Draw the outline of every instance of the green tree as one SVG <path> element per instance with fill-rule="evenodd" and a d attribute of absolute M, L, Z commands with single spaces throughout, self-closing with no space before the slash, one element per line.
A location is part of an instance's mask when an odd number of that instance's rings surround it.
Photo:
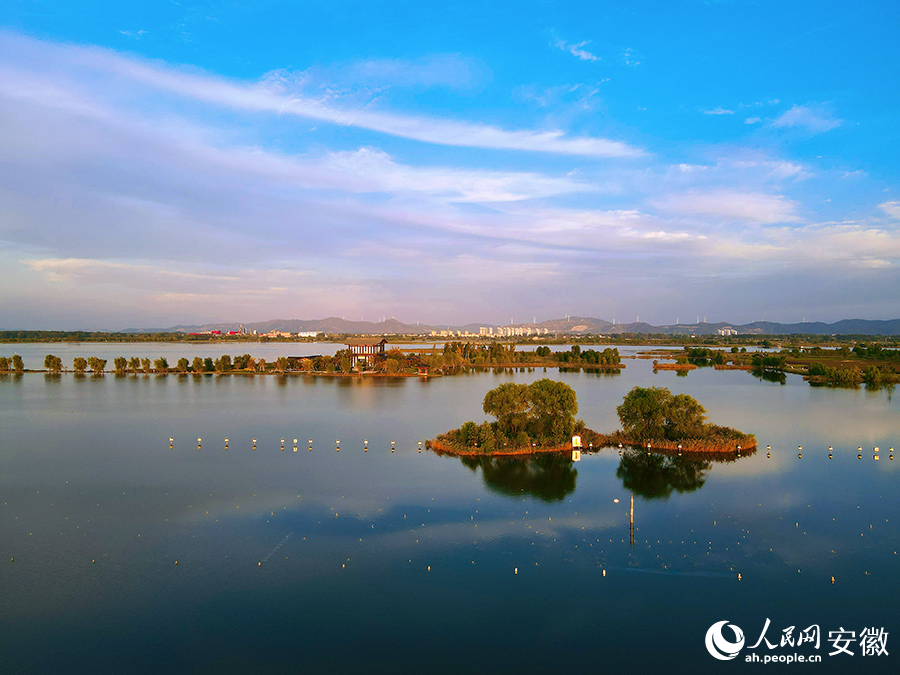
<path fill-rule="evenodd" d="M 203 372 L 204 368 L 203 360 L 199 357 L 194 357 L 191 366 L 191 370 L 194 374 L 198 374 Z"/>
<path fill-rule="evenodd" d="M 101 359 L 97 357 L 88 357 L 88 365 L 93 373 L 96 375 L 100 375 L 103 374 L 107 361 L 106 359 Z"/>
<path fill-rule="evenodd" d="M 206 372 L 213 372 L 215 369 L 215 365 L 211 357 L 206 357 L 203 361 L 203 370 Z"/>
<path fill-rule="evenodd" d="M 51 354 L 47 354 L 44 360 L 44 367 L 51 373 L 59 373 L 62 369 L 63 364 L 61 358 Z"/>
<path fill-rule="evenodd" d="M 385 362 L 385 371 L 390 374 L 394 374 L 398 372 L 399 368 L 399 363 L 396 359 L 392 358 L 388 358 Z"/>
<path fill-rule="evenodd" d="M 351 365 L 351 360 L 347 355 L 343 355 L 340 360 L 341 371 L 344 373 L 349 373 Z"/>
<path fill-rule="evenodd" d="M 533 437 L 543 440 L 562 442 L 571 436 L 575 423 L 575 414 L 579 411 L 575 391 L 564 383 L 545 378 L 531 383 L 527 388 L 527 399 L 530 405 L 530 420 L 527 428 Z"/>
<path fill-rule="evenodd" d="M 154 360 L 154 370 L 158 373 L 164 373 L 168 372 L 169 367 L 166 357 L 160 357 Z"/>
<path fill-rule="evenodd" d="M 24 372 L 24 363 L 22 358 L 19 354 L 14 354 L 12 358 L 12 368 L 14 372 L 19 373 Z"/>
<path fill-rule="evenodd" d="M 126 358 L 122 357 L 114 357 L 114 370 L 117 375 L 122 375 L 125 373 L 127 366 L 127 362 Z"/>
<path fill-rule="evenodd" d="M 140 368 L 140 361 L 137 357 L 133 357 L 129 359 L 128 368 L 132 373 L 136 374 Z"/>
<path fill-rule="evenodd" d="M 624 398 L 622 403 L 616 409 L 624 432 L 631 437 L 639 438 L 660 439 L 665 438 L 666 424 L 666 407 L 671 397 L 671 393 L 667 388 L 653 387 L 648 388 L 634 387 Z"/>
<path fill-rule="evenodd" d="M 265 359 L 264 358 L 260 358 L 257 362 L 257 368 L 258 372 L 263 373 L 265 373 L 267 368 L 267 363 Z"/>
<path fill-rule="evenodd" d="M 685 394 L 680 394 L 672 397 L 668 404 L 666 412 L 666 438 L 673 440 L 684 438 L 699 438 L 704 434 L 706 409 L 693 398 Z"/>
<path fill-rule="evenodd" d="M 181 357 L 177 362 L 176 366 L 176 370 L 180 373 L 185 373 L 189 370 L 190 366 L 189 362 L 188 362 L 187 358 Z"/>
<path fill-rule="evenodd" d="M 140 358 L 141 367 L 144 373 L 148 375 L 151 371 L 151 363 L 149 358 Z"/>
<path fill-rule="evenodd" d="M 11 361 L 9 357 L 0 357 L 0 372 L 9 372 L 11 365 Z"/>
<path fill-rule="evenodd" d="M 628 436 L 643 440 L 661 439 L 676 440 L 687 438 L 701 438 L 706 430 L 705 416 L 706 410 L 699 402 L 685 394 L 673 396 L 667 388 L 653 387 L 649 388 L 635 387 L 624 398 L 622 403 L 616 409 L 624 431 Z"/>
<path fill-rule="evenodd" d="M 289 367 L 289 358 L 281 356 L 276 359 L 276 371 L 283 373 L 287 371 Z"/>
<path fill-rule="evenodd" d="M 88 365 L 87 360 L 82 357 L 75 357 L 73 360 L 73 371 L 79 375 L 83 375 Z"/>
<path fill-rule="evenodd" d="M 530 404 L 527 385 L 508 382 L 488 391 L 483 400 L 483 413 L 496 416 L 498 428 L 505 434 L 515 436 L 519 430 L 523 429 L 529 418 Z"/>

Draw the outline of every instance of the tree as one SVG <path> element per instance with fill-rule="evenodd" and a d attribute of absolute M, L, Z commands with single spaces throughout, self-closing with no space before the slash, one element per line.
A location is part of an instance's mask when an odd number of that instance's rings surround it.
<path fill-rule="evenodd" d="M 0 372 L 9 372 L 11 365 L 11 361 L 9 357 L 0 357 Z"/>
<path fill-rule="evenodd" d="M 19 354 L 14 354 L 12 358 L 12 368 L 14 372 L 19 373 L 24 372 L 24 363 L 22 358 Z"/>
<path fill-rule="evenodd" d="M 666 438 L 673 440 L 684 438 L 697 438 L 703 436 L 705 425 L 705 408 L 693 398 L 685 394 L 675 395 L 668 403 L 666 415 Z"/>
<path fill-rule="evenodd" d="M 96 375 L 102 375 L 104 371 L 107 361 L 106 359 L 101 359 L 97 357 L 88 357 L 88 365 L 93 373 Z"/>
<path fill-rule="evenodd" d="M 140 368 L 140 361 L 137 357 L 133 357 L 129 359 L 128 368 L 132 373 L 136 374 Z"/>
<path fill-rule="evenodd" d="M 44 360 L 44 367 L 51 373 L 59 373 L 62 369 L 63 364 L 61 358 L 51 354 L 47 354 Z"/>
<path fill-rule="evenodd" d="M 158 373 L 163 373 L 168 372 L 168 368 L 169 370 L 167 359 L 164 357 L 160 357 L 154 360 L 154 370 Z"/>
<path fill-rule="evenodd" d="M 346 374 L 350 372 L 351 360 L 347 355 L 342 356 L 340 361 L 341 371 Z"/>
<path fill-rule="evenodd" d="M 506 435 L 515 436 L 525 425 L 529 417 L 530 404 L 527 393 L 528 385 L 512 383 L 508 382 L 488 391 L 483 400 L 483 413 L 496 417 L 499 430 Z"/>
<path fill-rule="evenodd" d="M 75 357 L 73 360 L 73 371 L 79 375 L 83 375 L 87 367 L 87 360 L 82 357 Z"/>
<path fill-rule="evenodd" d="M 194 357 L 191 365 L 191 369 L 194 374 L 200 374 L 204 370 L 203 360 L 199 357 Z"/>
<path fill-rule="evenodd" d="M 289 361 L 287 357 L 281 356 L 276 359 L 276 370 L 281 373 L 283 373 L 287 371 L 289 367 Z"/>
<path fill-rule="evenodd" d="M 123 375 L 125 372 L 127 366 L 127 362 L 126 358 L 122 357 L 114 357 L 114 370 L 117 375 Z"/>
<path fill-rule="evenodd" d="M 705 432 L 705 408 L 693 398 L 685 394 L 673 396 L 667 388 L 653 387 L 648 388 L 634 387 L 624 398 L 622 403 L 616 409 L 625 434 L 638 439 L 660 439 L 677 440 L 685 438 L 701 438 Z"/>
<path fill-rule="evenodd" d="M 176 370 L 180 373 L 186 373 L 190 366 L 189 362 L 186 358 L 182 357 L 177 362 L 176 366 Z"/>
<path fill-rule="evenodd" d="M 551 439 L 558 442 L 562 442 L 571 436 L 575 421 L 574 415 L 578 412 L 578 406 L 575 391 L 569 386 L 563 383 L 545 378 L 534 382 L 527 387 L 527 397 L 530 404 L 530 417 L 528 428 L 532 436 L 541 439 Z"/>
<path fill-rule="evenodd" d="M 639 438 L 661 439 L 665 437 L 666 406 L 672 394 L 667 388 L 653 387 L 648 388 L 634 387 L 624 398 L 622 403 L 616 409 L 618 415 L 624 431 L 627 435 Z"/>
<path fill-rule="evenodd" d="M 266 360 L 264 358 L 260 358 L 257 362 L 257 368 L 258 372 L 262 373 L 266 373 L 267 364 Z"/>
<path fill-rule="evenodd" d="M 140 358 L 141 367 L 144 373 L 149 374 L 151 370 L 151 363 L 149 358 Z"/>
<path fill-rule="evenodd" d="M 399 369 L 399 363 L 396 359 L 392 358 L 388 358 L 385 362 L 385 371 L 390 374 L 395 374 Z"/>
<path fill-rule="evenodd" d="M 213 361 L 210 356 L 203 359 L 203 370 L 206 372 L 212 372 L 216 369 Z"/>

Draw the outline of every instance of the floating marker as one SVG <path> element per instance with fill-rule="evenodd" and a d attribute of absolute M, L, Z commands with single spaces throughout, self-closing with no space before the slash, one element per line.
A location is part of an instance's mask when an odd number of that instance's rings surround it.
<path fill-rule="evenodd" d="M 876 461 L 880 460 L 879 455 L 879 449 L 878 447 L 874 447 L 874 451 L 873 458 Z"/>
<path fill-rule="evenodd" d="M 604 577 L 606 576 L 606 572 L 605 568 L 602 572 L 602 576 Z"/>
<path fill-rule="evenodd" d="M 738 455 L 741 455 L 741 451 L 742 449 L 741 445 L 737 445 L 736 451 Z"/>
<path fill-rule="evenodd" d="M 418 443 L 418 452 L 421 453 L 422 447 L 422 443 L 420 440 Z"/>
<path fill-rule="evenodd" d="M 833 447 L 831 446 L 830 445 L 828 449 L 829 451 L 829 456 L 828 454 L 829 459 L 832 459 L 833 457 Z"/>
<path fill-rule="evenodd" d="M 367 452 L 368 448 L 368 441 L 366 440 L 364 440 L 364 452 Z"/>
<path fill-rule="evenodd" d="M 798 458 L 802 458 L 802 446 L 799 446 L 798 444 Z"/>
<path fill-rule="evenodd" d="M 678 456 L 682 456 L 682 444 L 679 443 L 678 446 Z"/>
<path fill-rule="evenodd" d="M 771 446 L 769 445 L 767 445 L 767 458 L 770 458 L 771 456 Z"/>
<path fill-rule="evenodd" d="M 514 574 L 518 575 L 517 574 L 518 572 L 518 568 L 516 566 L 514 569 Z"/>
<path fill-rule="evenodd" d="M 858 448 L 858 459 L 862 459 L 862 449 L 860 445 Z"/>
<path fill-rule="evenodd" d="M 391 443 L 391 452 L 393 453 L 395 450 L 395 441 L 392 440 Z"/>

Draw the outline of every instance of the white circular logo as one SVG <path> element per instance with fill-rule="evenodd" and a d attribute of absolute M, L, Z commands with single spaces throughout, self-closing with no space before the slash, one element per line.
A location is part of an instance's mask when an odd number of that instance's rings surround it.
<path fill-rule="evenodd" d="M 737 625 L 729 624 L 727 620 L 714 623 L 708 630 L 706 634 L 705 643 L 707 649 L 712 656 L 720 660 L 730 660 L 736 657 L 744 645 L 745 639 L 742 631 Z M 733 631 L 736 641 L 732 643 L 725 639 L 722 633 L 723 627 L 727 625 Z"/>

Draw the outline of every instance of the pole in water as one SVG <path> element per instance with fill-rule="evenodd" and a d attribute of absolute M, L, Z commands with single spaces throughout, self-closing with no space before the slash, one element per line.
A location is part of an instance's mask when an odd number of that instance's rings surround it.
<path fill-rule="evenodd" d="M 340 443 L 339 439 L 336 439 L 336 451 L 339 451 L 340 447 Z"/>
<path fill-rule="evenodd" d="M 293 452 L 297 452 L 297 449 L 298 439 L 294 438 L 296 439 L 293 439 Z"/>
<path fill-rule="evenodd" d="M 828 454 L 829 459 L 832 459 L 833 457 L 833 446 L 829 446 L 828 451 L 829 449 L 829 456 Z"/>
<path fill-rule="evenodd" d="M 228 448 L 229 440 L 230 439 L 226 438 L 224 440 L 224 444 L 226 450 Z"/>
<path fill-rule="evenodd" d="M 874 451 L 873 458 L 875 461 L 879 461 L 879 449 L 878 447 L 874 447 Z"/>
<path fill-rule="evenodd" d="M 198 445 L 198 449 L 202 448 L 201 447 L 201 438 L 198 438 L 197 441 Z"/>
<path fill-rule="evenodd" d="M 858 448 L 858 459 L 862 459 L 862 448 L 860 445 Z"/>
<path fill-rule="evenodd" d="M 798 459 L 801 458 L 802 458 L 802 446 L 799 446 L 798 444 Z"/>
<path fill-rule="evenodd" d="M 418 443 L 418 452 L 421 453 L 422 447 L 422 443 L 420 440 Z"/>
<path fill-rule="evenodd" d="M 364 440 L 364 452 L 367 452 L 368 448 L 368 441 L 366 440 Z"/>
<path fill-rule="evenodd" d="M 391 443 L 391 452 L 393 453 L 395 450 L 395 441 L 392 440 Z"/>
<path fill-rule="evenodd" d="M 767 445 L 767 458 L 770 458 L 771 456 L 771 446 L 769 445 Z"/>

